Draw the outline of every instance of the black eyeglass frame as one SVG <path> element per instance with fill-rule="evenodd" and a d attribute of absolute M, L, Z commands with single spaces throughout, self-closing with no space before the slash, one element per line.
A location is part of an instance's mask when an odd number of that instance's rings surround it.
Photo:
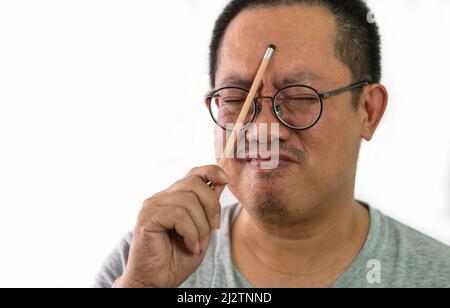
<path fill-rule="evenodd" d="M 250 121 L 243 129 L 252 123 L 253 123 L 260 111 L 258 101 L 260 99 L 271 99 L 272 103 L 272 108 L 277 119 L 285 126 L 294 130 L 301 131 L 309 129 L 313 127 L 318 123 L 322 116 L 323 112 L 323 100 L 331 97 L 336 96 L 349 91 L 352 91 L 361 87 L 371 84 L 371 81 L 364 80 L 349 85 L 344 87 L 322 93 L 319 93 L 315 88 L 305 85 L 291 85 L 283 88 L 276 92 L 274 96 L 265 96 L 255 97 L 253 101 L 254 109 L 252 117 Z M 302 87 L 307 88 L 311 90 L 316 94 L 319 99 L 320 103 L 320 112 L 317 118 L 313 123 L 306 127 L 302 128 L 298 128 L 290 125 L 282 120 L 279 116 L 276 107 L 276 98 L 281 92 L 293 87 Z M 230 87 L 223 87 L 215 90 L 209 91 L 205 98 L 208 110 L 214 122 L 220 127 L 225 130 L 229 130 L 220 124 L 215 118 L 212 112 L 211 101 L 214 96 L 214 94 L 225 89 L 237 89 L 248 93 L 249 91 L 245 89 L 238 87 L 228 86 Z"/>

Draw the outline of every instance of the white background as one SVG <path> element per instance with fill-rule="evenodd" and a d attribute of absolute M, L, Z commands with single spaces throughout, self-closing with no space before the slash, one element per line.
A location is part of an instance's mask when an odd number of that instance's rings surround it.
<path fill-rule="evenodd" d="M 207 73 L 208 46 L 213 23 L 226 0 L 116 1 L 109 0 L 47 1 L 0 1 L 0 286 L 78 287 L 91 285 L 93 278 L 105 257 L 126 231 L 131 230 L 143 200 L 181 177 L 193 166 L 213 163 L 213 126 L 201 100 L 209 88 Z M 357 196 L 390 215 L 450 245 L 450 104 L 448 91 L 450 84 L 450 1 L 438 0 L 371 0 L 371 4 L 383 36 L 384 81 L 390 93 L 390 105 L 375 139 L 363 148 L 357 182 Z"/>

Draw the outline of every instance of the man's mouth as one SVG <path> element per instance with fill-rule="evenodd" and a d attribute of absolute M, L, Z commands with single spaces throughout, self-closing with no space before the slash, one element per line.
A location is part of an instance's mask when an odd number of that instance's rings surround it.
<path fill-rule="evenodd" d="M 244 159 L 245 163 L 253 168 L 263 170 L 268 170 L 282 168 L 286 167 L 296 162 L 295 159 L 288 155 L 282 154 L 278 155 L 274 155 L 269 157 L 262 157 L 258 155 L 249 155 Z"/>

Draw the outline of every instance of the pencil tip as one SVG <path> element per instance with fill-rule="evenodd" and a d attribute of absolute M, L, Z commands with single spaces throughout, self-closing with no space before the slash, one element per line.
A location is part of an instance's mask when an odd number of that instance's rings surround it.
<path fill-rule="evenodd" d="M 270 44 L 269 46 L 268 44 L 268 48 L 272 48 L 275 52 L 276 49 L 276 46 L 274 44 Z"/>

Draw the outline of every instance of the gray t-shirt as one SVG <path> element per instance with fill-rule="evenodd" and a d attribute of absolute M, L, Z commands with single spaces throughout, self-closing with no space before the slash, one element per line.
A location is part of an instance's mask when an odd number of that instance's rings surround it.
<path fill-rule="evenodd" d="M 379 211 L 370 207 L 370 226 L 367 239 L 359 255 L 355 260 L 332 286 L 336 288 L 407 287 L 443 287 L 450 288 L 450 247 L 443 244 L 416 231 L 384 215 Z M 210 245 L 203 261 L 199 267 L 181 286 L 187 288 L 244 288 L 251 287 L 250 283 L 243 277 L 232 263 L 230 247 L 230 234 L 231 226 L 241 209 L 240 204 L 236 204 L 222 208 L 222 229 L 213 231 Z M 110 288 L 115 280 L 122 275 L 126 265 L 132 237 L 131 232 L 122 241 L 117 249 L 113 251 L 96 278 L 94 287 Z"/>

